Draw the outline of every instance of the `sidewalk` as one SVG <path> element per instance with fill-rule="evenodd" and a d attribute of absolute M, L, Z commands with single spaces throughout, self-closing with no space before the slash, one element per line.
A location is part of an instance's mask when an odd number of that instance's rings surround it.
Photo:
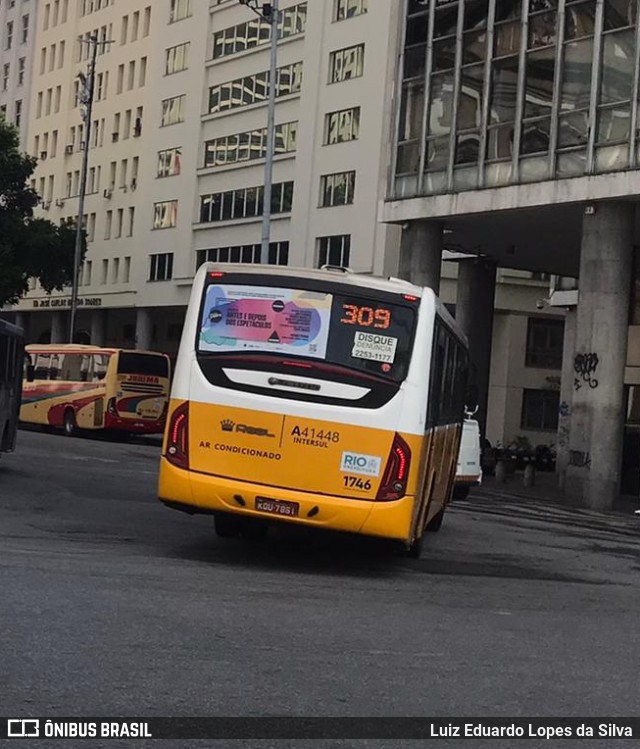
<path fill-rule="evenodd" d="M 523 481 L 524 473 L 520 471 L 509 477 L 503 484 L 497 483 L 494 476 L 484 476 L 482 486 L 472 491 L 477 497 L 487 496 L 526 500 L 567 507 L 581 507 L 574 499 L 559 489 L 557 473 L 551 472 L 536 472 L 534 487 L 525 487 Z M 636 509 L 640 509 L 640 498 L 632 496 L 620 496 L 616 501 L 612 512 L 607 514 L 621 514 L 626 516 L 633 515 Z"/>

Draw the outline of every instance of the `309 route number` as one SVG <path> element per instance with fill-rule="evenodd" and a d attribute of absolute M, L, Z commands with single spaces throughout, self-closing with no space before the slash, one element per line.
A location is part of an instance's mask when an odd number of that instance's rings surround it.
<path fill-rule="evenodd" d="M 346 488 L 356 489 L 362 491 L 370 491 L 372 487 L 371 480 L 363 480 L 362 478 L 353 476 L 344 476 L 343 478 L 344 484 Z"/>

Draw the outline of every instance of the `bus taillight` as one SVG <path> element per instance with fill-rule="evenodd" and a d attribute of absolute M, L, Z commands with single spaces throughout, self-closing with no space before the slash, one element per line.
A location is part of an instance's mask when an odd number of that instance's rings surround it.
<path fill-rule="evenodd" d="M 189 469 L 188 427 L 189 405 L 186 401 L 175 409 L 171 417 L 168 435 L 167 452 L 166 456 L 168 461 L 180 468 Z"/>
<path fill-rule="evenodd" d="M 393 442 L 383 476 L 381 485 L 376 497 L 376 501 L 390 501 L 398 499 L 404 496 L 406 492 L 408 478 L 411 458 L 411 451 L 407 443 L 396 433 Z"/>

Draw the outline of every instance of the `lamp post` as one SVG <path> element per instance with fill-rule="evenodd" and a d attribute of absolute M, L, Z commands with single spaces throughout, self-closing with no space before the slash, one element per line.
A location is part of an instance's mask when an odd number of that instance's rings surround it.
<path fill-rule="evenodd" d="M 83 157 L 79 193 L 78 213 L 75 242 L 71 304 L 69 327 L 69 342 L 73 343 L 78 304 L 78 298 L 82 252 L 82 235 L 84 220 L 84 210 L 86 195 L 87 180 L 93 105 L 95 89 L 96 61 L 99 48 L 111 43 L 110 41 L 100 41 L 95 34 L 86 39 L 80 38 L 80 42 L 89 44 L 91 48 L 90 61 L 88 67 L 87 75 L 81 73 L 77 76 L 80 82 L 79 98 L 82 105 L 82 119 L 84 124 L 83 139 Z"/>
<path fill-rule="evenodd" d="M 273 179 L 273 165 L 275 150 L 275 111 L 277 80 L 277 47 L 279 39 L 279 25 L 280 15 L 278 5 L 278 0 L 272 0 L 272 2 L 259 4 L 256 0 L 239 0 L 240 4 L 245 5 L 255 12 L 260 18 L 270 24 L 271 30 L 270 63 L 268 109 L 267 136 L 265 159 L 265 171 L 263 197 L 263 207 L 260 264 L 268 264 L 271 230 L 271 203 Z"/>

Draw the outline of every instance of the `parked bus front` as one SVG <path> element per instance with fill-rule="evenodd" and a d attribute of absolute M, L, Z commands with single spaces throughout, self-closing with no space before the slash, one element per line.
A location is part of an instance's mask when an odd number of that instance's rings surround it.
<path fill-rule="evenodd" d="M 267 519 L 397 539 L 416 549 L 426 525 L 438 526 L 450 495 L 458 451 L 467 373 L 466 343 L 432 292 L 405 283 L 340 272 L 249 268 L 205 264 L 196 276 L 178 356 L 160 470 L 159 498 L 169 506 L 189 512 L 213 512 L 218 533 L 226 537 Z"/>
<path fill-rule="evenodd" d="M 15 449 L 21 394 L 24 347 L 23 333 L 21 329 L 3 320 L 0 320 L 0 453 L 13 451 Z"/>
<path fill-rule="evenodd" d="M 166 355 L 153 352 L 131 351 L 90 346 L 46 344 L 27 346 L 27 352 L 31 360 L 33 377 L 24 384 L 20 419 L 24 422 L 62 428 L 68 436 L 80 429 L 93 430 L 108 430 L 132 434 L 153 434 L 162 433 L 168 405 L 169 381 L 169 361 Z"/>

